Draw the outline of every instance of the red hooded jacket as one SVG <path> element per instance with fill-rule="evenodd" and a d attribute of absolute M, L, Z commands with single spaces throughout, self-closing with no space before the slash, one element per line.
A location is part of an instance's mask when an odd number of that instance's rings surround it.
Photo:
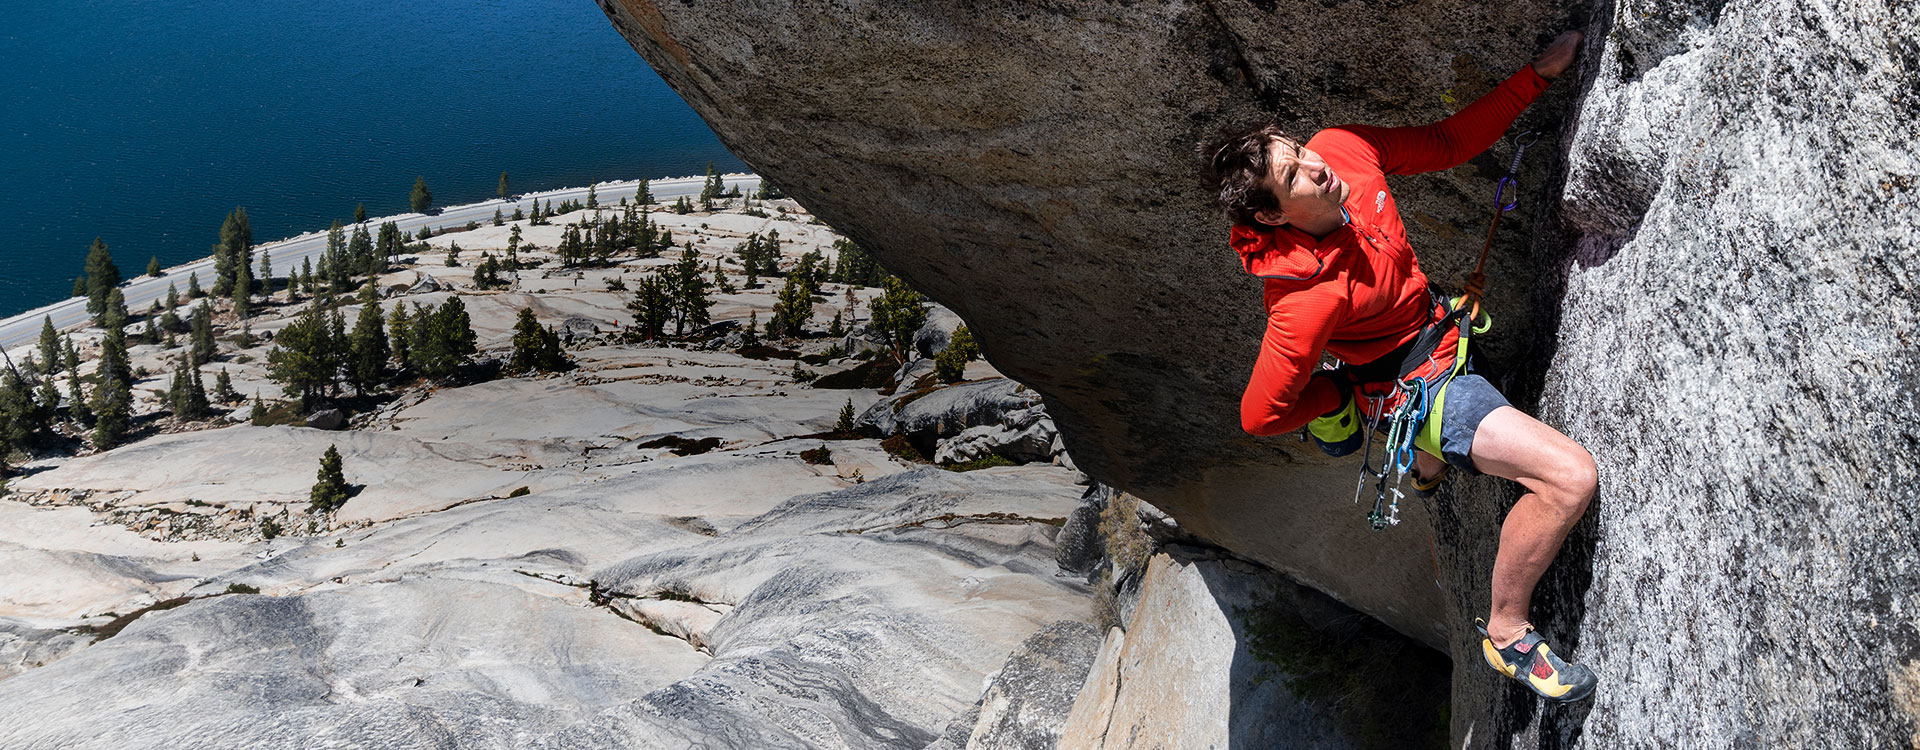
<path fill-rule="evenodd" d="M 1271 435 L 1294 430 L 1341 405 L 1341 391 L 1331 377 L 1313 377 L 1323 351 L 1353 365 L 1370 362 L 1410 341 L 1433 316 L 1427 279 L 1406 239 L 1403 223 L 1384 179 L 1387 174 L 1409 174 L 1449 169 L 1488 149 L 1548 84 L 1529 64 L 1482 98 L 1437 124 L 1400 128 L 1345 125 L 1320 131 L 1306 143 L 1352 188 L 1343 206 L 1349 223 L 1319 239 L 1290 226 L 1234 226 L 1229 240 L 1249 273 L 1265 279 L 1266 332 L 1240 408 L 1244 430 L 1254 435 Z"/>

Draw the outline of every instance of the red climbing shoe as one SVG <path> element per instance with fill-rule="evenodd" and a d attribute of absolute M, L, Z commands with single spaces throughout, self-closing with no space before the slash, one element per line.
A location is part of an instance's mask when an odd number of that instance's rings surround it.
<path fill-rule="evenodd" d="M 1597 677 L 1585 666 L 1568 663 L 1561 659 L 1530 625 L 1521 638 L 1505 648 L 1496 647 L 1487 633 L 1485 620 L 1476 619 L 1476 627 L 1483 637 L 1483 654 L 1489 665 L 1506 676 L 1518 680 L 1549 701 L 1572 702 L 1590 697 L 1597 684 Z"/>

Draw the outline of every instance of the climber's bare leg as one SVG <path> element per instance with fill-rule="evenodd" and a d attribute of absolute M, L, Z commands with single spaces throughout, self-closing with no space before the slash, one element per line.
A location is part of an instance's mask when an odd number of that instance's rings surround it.
<path fill-rule="evenodd" d="M 1509 512 L 1503 524 L 1493 572 L 1488 632 L 1497 647 L 1504 647 L 1524 635 L 1532 593 L 1541 576 L 1554 559 L 1571 528 L 1582 517 L 1595 491 L 1597 479 L 1593 458 L 1582 446 L 1553 428 L 1512 407 L 1502 406 L 1489 413 L 1476 429 L 1469 455 L 1480 472 L 1516 481 L 1527 490 Z"/>

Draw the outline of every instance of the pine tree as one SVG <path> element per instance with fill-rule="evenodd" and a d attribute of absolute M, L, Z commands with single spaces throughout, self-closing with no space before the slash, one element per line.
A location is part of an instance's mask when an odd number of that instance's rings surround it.
<path fill-rule="evenodd" d="M 496 208 L 492 218 L 492 223 L 494 227 L 504 226 L 504 219 L 502 211 L 500 208 Z"/>
<path fill-rule="evenodd" d="M 497 198 L 504 199 L 510 195 L 509 186 L 508 173 L 504 171 L 500 174 L 496 190 Z"/>
<path fill-rule="evenodd" d="M 363 202 L 359 202 L 356 206 L 354 213 L 353 220 L 354 224 L 363 224 L 367 219 L 367 213 Z"/>
<path fill-rule="evenodd" d="M 174 285 L 170 283 L 165 300 L 165 306 L 164 308 L 167 313 L 173 313 L 177 312 L 180 302 L 180 297 L 177 289 Z"/>
<path fill-rule="evenodd" d="M 146 275 L 150 277 L 159 277 L 163 275 L 161 266 L 157 256 L 151 256 L 146 269 Z"/>
<path fill-rule="evenodd" d="M 57 382 L 57 368 L 49 366 L 47 370 L 40 378 L 35 399 L 46 418 L 46 425 L 50 430 L 53 418 L 57 415 L 61 402 L 61 397 Z"/>
<path fill-rule="evenodd" d="M 39 335 L 38 348 L 39 359 L 44 365 L 45 372 L 52 373 L 59 371 L 62 360 L 59 334 L 51 322 L 50 314 L 43 317 L 43 325 Z"/>
<path fill-rule="evenodd" d="M 92 408 L 94 427 L 92 442 L 94 449 L 105 451 L 121 444 L 131 429 L 132 409 L 130 372 L 125 372 L 113 361 L 116 357 L 124 362 L 125 354 L 124 344 L 114 345 L 119 338 L 110 331 L 104 344 L 99 376 L 100 382 L 94 391 Z"/>
<path fill-rule="evenodd" d="M 175 417 L 181 421 L 196 421 L 204 418 L 210 411 L 210 405 L 198 375 L 198 370 L 184 357 L 178 364 L 168 392 L 168 406 L 173 410 Z"/>
<path fill-rule="evenodd" d="M 884 281 L 884 293 L 871 302 L 872 316 L 872 327 L 886 337 L 896 361 L 904 362 L 911 347 L 914 335 L 925 322 L 928 315 L 924 297 L 897 278 L 890 277 Z"/>
<path fill-rule="evenodd" d="M 523 220 L 524 216 L 522 209 L 516 204 L 514 213 L 512 215 L 511 219 L 516 222 Z"/>
<path fill-rule="evenodd" d="M 229 295 L 240 268 L 251 266 L 250 250 L 252 245 L 252 234 L 249 220 L 244 207 L 237 207 L 228 214 L 220 229 L 220 241 L 215 250 L 216 267 L 213 294 L 224 296 Z"/>
<path fill-rule="evenodd" d="M 87 283 L 86 276 L 83 274 L 75 277 L 70 297 L 80 297 L 87 296 Z"/>
<path fill-rule="evenodd" d="M 426 213 L 432 202 L 432 194 L 424 182 L 424 176 L 418 176 L 412 188 L 409 200 L 414 213 Z"/>
<path fill-rule="evenodd" d="M 530 308 L 521 308 L 514 329 L 512 357 L 509 366 L 510 372 L 521 373 L 534 371 L 545 372 L 557 372 L 567 370 L 572 365 L 562 348 L 558 336 L 549 328 L 541 326 Z"/>
<path fill-rule="evenodd" d="M 416 311 L 415 319 L 412 323 L 411 355 L 415 369 L 427 377 L 439 378 L 451 375 L 477 352 L 476 338 L 463 303 L 459 296 L 449 296 L 438 309 L 428 312 Z"/>
<path fill-rule="evenodd" d="M 267 354 L 268 375 L 288 392 L 298 397 L 303 410 L 311 406 L 322 391 L 333 384 L 335 369 L 332 351 L 333 345 L 326 318 L 319 305 L 309 307 L 302 315 L 281 329 L 275 338 L 275 346 Z"/>
<path fill-rule="evenodd" d="M 32 389 L 17 372 L 9 368 L 0 371 L 0 457 L 4 457 L 8 446 L 23 446 L 32 438 L 42 422 L 39 409 L 32 396 Z"/>
<path fill-rule="evenodd" d="M 661 338 L 664 326 L 673 316 L 675 297 L 670 278 L 656 271 L 645 276 L 636 284 L 633 298 L 625 305 L 635 316 L 635 326 L 639 329 L 643 339 L 652 340 Z"/>
<path fill-rule="evenodd" d="M 315 281 L 314 268 L 311 256 L 303 258 L 301 276 L 302 278 L 301 283 L 297 286 L 301 286 L 308 295 L 312 295 L 315 291 Z M 290 287 L 296 286 L 290 283 Z"/>
<path fill-rule="evenodd" d="M 213 393 L 213 398 L 221 403 L 231 403 L 240 399 L 239 395 L 232 386 L 231 378 L 226 368 L 222 368 L 216 377 L 216 383 Z"/>
<path fill-rule="evenodd" d="M 400 363 L 400 367 L 406 367 L 409 361 L 411 334 L 407 307 L 405 301 L 396 301 L 388 317 L 387 330 L 392 359 Z"/>
<path fill-rule="evenodd" d="M 88 312 L 97 318 L 102 314 L 110 291 L 116 288 L 122 279 L 107 246 L 100 238 L 96 237 L 89 249 L 85 263 L 86 293 L 89 299 Z"/>
<path fill-rule="evenodd" d="M 713 278 L 713 286 L 720 294 L 735 294 L 737 290 L 725 273 L 720 261 L 716 259 L 712 264 Z"/>
<path fill-rule="evenodd" d="M 723 191 L 720 178 L 716 172 L 713 163 L 709 162 L 707 166 L 703 188 L 699 198 L 704 210 L 709 209 L 713 199 L 719 197 Z"/>
<path fill-rule="evenodd" d="M 313 513 L 330 513 L 342 507 L 348 499 L 349 487 L 344 478 L 341 456 L 337 449 L 337 445 L 330 445 L 321 459 L 316 482 L 311 489 L 309 511 Z"/>
<path fill-rule="evenodd" d="M 338 380 L 343 371 L 350 365 L 352 352 L 345 327 L 344 317 L 338 308 L 333 308 L 329 317 L 327 331 L 327 347 L 325 351 L 327 358 L 327 371 L 335 381 L 329 384 L 329 395 L 338 394 Z"/>
<path fill-rule="evenodd" d="M 370 279 L 363 288 L 360 298 L 361 307 L 350 337 L 351 361 L 346 368 L 348 380 L 358 395 L 363 395 L 384 380 L 388 361 L 391 353 L 374 284 Z"/>
<path fill-rule="evenodd" d="M 204 301 L 195 307 L 190 321 L 190 358 L 195 366 L 211 361 L 217 353 L 217 347 L 212 328 L 212 313 L 209 305 Z"/>
<path fill-rule="evenodd" d="M 855 433 L 857 416 L 850 398 L 849 398 L 838 415 L 834 431 L 843 434 Z"/>
<path fill-rule="evenodd" d="M 586 208 L 590 209 L 594 209 L 598 208 L 597 193 L 594 185 L 590 184 L 587 199 Z"/>
<path fill-rule="evenodd" d="M 385 259 L 385 264 L 391 264 L 397 262 L 404 246 L 404 236 L 395 221 L 388 221 L 380 224 L 376 248 L 376 252 L 380 257 Z"/>
<path fill-rule="evenodd" d="M 189 284 L 187 294 L 187 299 L 197 299 L 206 295 L 198 280 L 197 272 L 190 273 Z"/>
<path fill-rule="evenodd" d="M 843 337 L 846 332 L 843 322 L 841 313 L 836 309 L 828 330 L 828 336 L 837 339 Z"/>
<path fill-rule="evenodd" d="M 160 333 L 156 325 L 155 318 L 149 316 L 145 321 L 140 338 L 141 343 L 151 345 L 160 343 Z"/>
<path fill-rule="evenodd" d="M 968 327 L 961 324 L 952 334 L 948 345 L 935 355 L 935 368 L 937 377 L 944 383 L 955 383 L 962 379 L 968 362 L 978 357 L 979 348 Z"/>
<path fill-rule="evenodd" d="M 689 241 L 672 271 L 674 296 L 675 336 L 683 335 L 687 329 L 704 327 L 710 323 L 710 310 L 712 303 L 708 296 L 706 280 L 703 275 L 699 256 Z"/>
<path fill-rule="evenodd" d="M 106 299 L 105 308 L 101 314 L 99 320 L 102 326 L 110 333 L 124 333 L 124 328 L 127 324 L 129 315 L 124 302 L 124 295 L 118 287 L 109 290 Z"/>
<path fill-rule="evenodd" d="M 260 262 L 260 269 L 257 277 L 260 287 L 259 293 L 263 296 L 271 297 L 273 290 L 272 264 L 269 252 L 263 249 Z"/>
<path fill-rule="evenodd" d="M 759 337 L 757 315 L 757 311 L 750 311 L 750 317 L 745 327 L 742 342 L 743 348 L 757 347 L 762 343 Z"/>
<path fill-rule="evenodd" d="M 365 224 L 356 224 L 350 235 L 346 262 L 342 264 L 350 282 L 352 276 L 363 274 L 376 274 L 385 267 L 382 259 L 376 257 L 371 235 Z M 344 293 L 345 289 L 337 289 L 335 293 Z"/>
<path fill-rule="evenodd" d="M 692 212 L 693 208 L 686 196 L 680 196 L 675 203 L 673 209 L 676 214 L 684 215 Z"/>
<path fill-rule="evenodd" d="M 448 267 L 459 267 L 461 264 L 458 259 L 461 249 L 456 242 L 450 242 L 448 248 L 445 258 L 445 265 Z"/>
<path fill-rule="evenodd" d="M 643 206 L 652 204 L 656 201 L 650 191 L 650 180 L 643 179 L 638 182 L 635 202 Z"/>
<path fill-rule="evenodd" d="M 520 267 L 518 252 L 522 235 L 520 226 L 516 225 L 511 228 L 506 251 L 505 267 L 509 271 L 517 271 Z"/>
<path fill-rule="evenodd" d="M 869 252 L 852 241 L 843 238 L 835 241 L 836 260 L 831 280 L 843 283 L 861 286 L 879 286 L 885 274 Z"/>
<path fill-rule="evenodd" d="M 806 285 L 802 277 L 796 274 L 788 276 L 776 299 L 772 315 L 769 321 L 770 329 L 777 330 L 782 337 L 799 337 L 804 335 L 804 326 L 809 322 L 813 312 L 811 299 L 807 294 Z"/>
<path fill-rule="evenodd" d="M 250 262 L 249 264 L 238 266 L 231 289 L 231 299 L 234 313 L 237 319 L 244 321 L 250 317 L 253 280 Z"/>

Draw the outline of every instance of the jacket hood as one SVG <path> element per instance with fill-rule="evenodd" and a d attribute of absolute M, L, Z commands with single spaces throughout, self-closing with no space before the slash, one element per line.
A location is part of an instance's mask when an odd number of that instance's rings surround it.
<path fill-rule="evenodd" d="M 1313 252 L 1313 247 L 1302 244 L 1294 237 L 1295 233 L 1275 228 L 1259 228 L 1237 225 L 1231 229 L 1230 245 L 1239 254 L 1244 268 L 1249 274 L 1263 278 L 1285 280 L 1304 280 L 1314 278 L 1324 267 L 1324 261 Z"/>

